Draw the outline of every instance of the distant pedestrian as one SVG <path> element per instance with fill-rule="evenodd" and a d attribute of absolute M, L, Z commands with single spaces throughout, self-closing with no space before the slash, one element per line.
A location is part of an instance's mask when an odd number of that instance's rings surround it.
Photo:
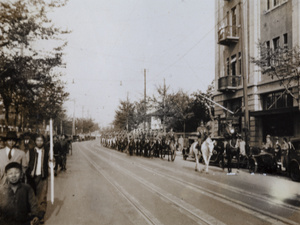
<path fill-rule="evenodd" d="M 53 152 L 55 160 L 55 162 L 54 175 L 57 176 L 57 174 L 58 166 L 61 165 L 61 152 L 62 154 L 61 144 L 57 136 L 54 136 L 53 139 Z"/>
<path fill-rule="evenodd" d="M 33 190 L 29 185 L 21 182 L 22 176 L 22 165 L 16 162 L 11 162 L 5 166 L 5 172 L 7 177 L 8 183 L 0 187 L 0 224 L 11 225 L 36 225 L 40 224 L 38 214 L 37 200 Z"/>
<path fill-rule="evenodd" d="M 62 170 L 66 170 L 67 168 L 66 169 L 67 158 L 67 154 L 69 150 L 69 145 L 67 140 L 66 139 L 65 135 L 61 135 L 61 141 L 60 139 L 61 149 L 61 168 Z"/>
<path fill-rule="evenodd" d="M 277 161 L 281 161 L 280 160 L 282 152 L 282 147 L 280 143 L 279 144 L 279 139 L 276 135 L 275 139 L 274 150 L 274 154 Z"/>
<path fill-rule="evenodd" d="M 232 147 L 230 143 L 231 142 L 231 138 L 229 136 L 225 135 L 225 139 L 224 143 L 226 155 L 227 161 L 228 174 L 230 174 L 232 171 L 232 167 L 231 163 L 232 157 Z"/>
<path fill-rule="evenodd" d="M 267 135 L 266 138 L 266 142 L 264 147 L 267 152 L 271 152 L 273 148 L 273 144 L 271 140 L 271 136 L 269 135 Z"/>
<path fill-rule="evenodd" d="M 22 174 L 24 174 L 28 166 L 28 162 L 25 155 L 24 151 L 21 150 L 16 148 L 15 146 L 18 140 L 17 133 L 14 131 L 10 131 L 6 134 L 5 141 L 5 148 L 1 149 L 0 152 L 0 185 L 3 185 L 6 181 L 5 171 L 5 167 L 8 163 L 13 162 L 17 162 L 21 164 L 22 166 Z"/>
<path fill-rule="evenodd" d="M 287 161 L 288 161 L 287 157 L 288 155 L 289 145 L 287 140 L 288 139 L 284 137 L 283 140 L 283 141 L 281 149 L 281 154 L 280 158 L 281 164 L 281 169 L 282 171 L 286 171 L 287 165 Z"/>
<path fill-rule="evenodd" d="M 237 147 L 239 148 L 239 152 L 242 156 L 246 156 L 246 143 L 243 139 L 241 135 L 238 135 L 237 140 Z"/>
<path fill-rule="evenodd" d="M 178 151 L 182 152 L 184 145 L 184 140 L 182 135 L 180 135 L 180 138 L 178 140 Z"/>

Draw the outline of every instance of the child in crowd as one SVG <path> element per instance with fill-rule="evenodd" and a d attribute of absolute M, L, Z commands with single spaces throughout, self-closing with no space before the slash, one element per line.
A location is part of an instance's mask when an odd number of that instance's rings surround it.
<path fill-rule="evenodd" d="M 28 185 L 21 182 L 22 174 L 22 167 L 20 163 L 14 162 L 10 162 L 5 168 L 6 177 L 8 182 L 0 187 L 0 224 L 11 225 L 39 225 L 37 201 L 33 189 Z"/>

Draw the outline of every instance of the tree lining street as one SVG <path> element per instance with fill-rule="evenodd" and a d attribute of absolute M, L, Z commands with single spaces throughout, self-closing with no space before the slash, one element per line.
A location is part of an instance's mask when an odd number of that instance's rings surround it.
<path fill-rule="evenodd" d="M 210 167 L 210 174 L 194 172 L 194 162 L 184 161 L 179 154 L 173 163 L 166 159 L 148 158 L 127 155 L 117 151 L 101 147 L 98 141 L 73 143 L 74 154 L 68 157 L 68 170 L 57 175 L 55 182 L 55 201 L 53 206 L 49 202 L 46 218 L 46 224 L 297 224 L 300 218 L 299 203 L 299 184 L 282 177 L 259 174 L 251 175 L 245 171 L 241 171 L 237 176 L 226 176 L 226 172 L 217 167 Z"/>

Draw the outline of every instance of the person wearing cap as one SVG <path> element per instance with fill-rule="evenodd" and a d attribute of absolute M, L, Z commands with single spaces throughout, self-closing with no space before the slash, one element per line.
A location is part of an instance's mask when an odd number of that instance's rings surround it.
<path fill-rule="evenodd" d="M 5 171 L 4 170 L 6 165 L 11 162 L 17 162 L 21 164 L 22 166 L 22 170 L 23 174 L 24 174 L 28 166 L 28 162 L 25 155 L 24 151 L 21 150 L 16 148 L 15 146 L 18 140 L 18 139 L 17 135 L 15 131 L 10 131 L 6 133 L 5 142 L 5 148 L 1 149 L 0 152 L 0 185 L 3 185 L 6 181 Z"/>
<path fill-rule="evenodd" d="M 22 174 L 22 165 L 16 162 L 11 162 L 5 166 L 5 172 L 7 177 L 8 183 L 0 187 L 0 224 L 11 225 L 38 225 L 39 223 L 38 213 L 37 200 L 33 190 L 29 185 L 21 182 Z"/>
<path fill-rule="evenodd" d="M 276 135 L 275 139 L 274 150 L 274 154 L 275 156 L 277 161 L 280 161 L 281 155 L 281 145 L 279 141 L 279 139 Z"/>

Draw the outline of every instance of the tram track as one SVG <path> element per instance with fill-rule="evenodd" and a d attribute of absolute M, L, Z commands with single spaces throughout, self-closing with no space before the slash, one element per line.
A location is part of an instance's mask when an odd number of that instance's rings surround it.
<path fill-rule="evenodd" d="M 131 177 L 143 185 L 147 189 L 154 194 L 160 197 L 162 200 L 170 205 L 174 206 L 186 216 L 193 220 L 194 221 L 198 224 L 213 224 L 224 225 L 224 223 L 220 221 L 215 218 L 210 216 L 206 213 L 199 209 L 195 208 L 195 207 L 172 195 L 160 188 L 154 185 L 146 180 L 139 177 L 135 175 L 131 172 L 122 167 L 119 166 L 115 164 L 113 166 L 120 172 L 127 176 Z M 87 148 L 84 148 L 99 158 L 102 162 L 106 163 L 108 163 L 104 160 L 96 153 Z M 139 211 L 142 206 L 138 203 L 139 207 Z M 122 189 L 120 186 L 118 189 L 120 192 Z M 89 160 L 85 154 L 85 158 L 90 161 L 90 158 Z M 130 195 L 126 197 L 131 199 Z M 92 164 L 95 166 L 99 167 L 100 166 Z M 116 182 L 111 181 L 114 183 Z M 84 154 L 86 153 L 81 153 Z"/>
<path fill-rule="evenodd" d="M 153 225 L 162 225 L 162 223 L 156 218 L 146 209 L 131 195 L 120 185 L 117 182 L 110 178 L 108 174 L 102 170 L 100 166 L 98 165 L 93 161 L 84 153 L 81 150 L 80 152 L 89 163 L 108 181 L 117 192 L 120 195 L 129 202 L 136 211 L 140 213 L 140 214 L 148 224 Z"/>
<path fill-rule="evenodd" d="M 256 217 L 269 222 L 272 224 L 298 224 L 298 223 L 280 216 L 278 215 L 274 215 L 268 212 L 262 212 L 248 204 L 244 203 L 240 201 L 229 198 L 225 195 L 210 191 L 197 185 L 165 173 L 159 172 L 156 170 L 135 161 L 135 165 L 142 169 L 160 176 L 166 178 L 191 189 L 207 196 L 214 199 L 214 200 L 219 201 L 234 207 Z M 259 200 L 263 199 L 271 204 L 275 203 L 266 197 L 246 192 L 237 188 L 235 188 L 232 190 L 238 194 L 243 194 L 244 196 L 257 198 Z M 223 186 L 222 188 L 228 188 L 232 189 L 232 186 L 223 184 L 219 182 L 211 181 L 210 184 L 214 185 Z M 299 210 L 299 208 L 282 205 L 290 210 Z M 117 155 L 113 156 L 119 159 L 125 161 L 125 159 Z M 171 169 L 160 165 L 157 165 L 163 168 L 169 170 Z M 205 178 L 201 178 L 201 180 L 206 182 L 209 181 Z M 97 145 L 93 145 L 93 148 L 97 148 Z M 107 153 L 105 150 L 101 152 Z M 93 153 L 97 156 L 97 153 Z M 89 150 L 92 152 L 94 151 Z M 126 174 L 129 175 L 131 174 Z"/>
<path fill-rule="evenodd" d="M 240 194 L 246 197 L 253 198 L 259 200 L 264 200 L 264 201 L 269 203 L 270 204 L 274 204 L 279 205 L 287 210 L 300 211 L 300 208 L 285 203 L 281 201 L 272 199 L 263 195 L 255 194 L 257 193 L 250 192 L 244 189 L 238 188 L 238 187 L 226 184 L 213 180 L 205 178 L 206 177 L 197 176 L 197 179 L 208 184 L 223 188 L 224 189 L 229 190 L 237 194 Z M 177 174 L 179 174 L 183 176 L 188 177 L 191 179 L 195 179 L 195 176 L 190 174 L 184 173 L 186 172 L 177 171 Z M 172 168 L 171 170 L 170 168 L 157 163 L 155 163 L 155 166 L 159 167 L 162 169 L 172 172 Z M 146 168 L 145 164 L 137 163 L 136 164 L 141 166 L 141 168 Z M 94 143 L 94 147 L 100 147 L 99 144 Z M 157 172 L 157 171 L 148 166 L 147 168 Z M 120 160 L 124 160 L 123 158 L 119 157 Z M 139 157 L 136 159 L 140 161 Z"/>

